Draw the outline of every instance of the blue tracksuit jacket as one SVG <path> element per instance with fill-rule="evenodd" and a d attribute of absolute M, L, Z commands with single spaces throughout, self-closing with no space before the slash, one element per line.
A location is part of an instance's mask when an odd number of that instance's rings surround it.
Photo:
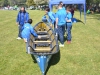
<path fill-rule="evenodd" d="M 55 14 L 52 12 L 48 12 L 48 14 L 47 14 L 49 18 L 48 21 L 50 23 L 54 24 L 55 20 Z"/>
<path fill-rule="evenodd" d="M 29 18 L 29 14 L 26 12 L 27 13 L 19 12 L 17 16 L 16 22 L 20 23 L 18 24 L 22 26 L 24 25 L 24 24 L 28 22 Z"/>
<path fill-rule="evenodd" d="M 26 23 L 24 26 L 23 30 L 21 34 L 22 34 L 22 38 L 28 39 L 27 40 L 27 42 L 30 38 L 31 33 L 34 37 L 38 37 L 38 36 L 35 31 L 34 31 L 32 26 L 30 25 L 32 24 Z"/>
<path fill-rule="evenodd" d="M 72 15 L 70 11 L 68 14 L 67 12 L 67 17 L 65 17 L 69 20 L 73 19 L 72 18 Z M 73 21 L 69 22 L 72 23 L 72 22 Z M 67 23 L 68 23 L 68 22 L 67 21 Z"/>

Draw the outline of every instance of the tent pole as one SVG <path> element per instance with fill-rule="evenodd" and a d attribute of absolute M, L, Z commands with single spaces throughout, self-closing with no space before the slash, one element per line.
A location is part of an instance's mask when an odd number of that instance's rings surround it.
<path fill-rule="evenodd" d="M 84 4 L 84 22 L 86 25 L 86 4 Z"/>
<path fill-rule="evenodd" d="M 81 18 L 81 11 L 82 13 L 81 9 L 81 5 L 79 5 L 80 13 L 80 20 Z"/>
<path fill-rule="evenodd" d="M 52 7 L 50 3 L 49 4 L 50 11 L 52 11 Z"/>

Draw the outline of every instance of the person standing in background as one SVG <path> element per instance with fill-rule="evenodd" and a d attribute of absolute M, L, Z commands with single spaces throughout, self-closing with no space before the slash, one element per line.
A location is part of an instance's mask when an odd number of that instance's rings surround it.
<path fill-rule="evenodd" d="M 74 15 L 74 7 L 72 7 L 71 9 L 72 19 Z"/>
<path fill-rule="evenodd" d="M 48 16 L 49 20 L 48 18 L 48 22 L 52 24 L 51 26 L 52 28 L 53 24 L 55 29 L 55 13 L 51 12 L 50 9 L 51 8 L 46 8 L 45 11 Z"/>
<path fill-rule="evenodd" d="M 72 38 L 71 34 L 72 24 L 72 15 L 70 11 L 71 10 L 70 7 L 67 7 L 66 11 L 67 13 L 67 18 L 66 23 L 67 21 L 66 25 L 66 29 L 67 37 L 67 44 L 70 44 L 71 42 L 71 38 Z"/>
<path fill-rule="evenodd" d="M 65 10 L 63 9 L 63 5 L 61 4 L 59 4 L 58 9 L 59 9 L 56 14 L 56 27 L 59 39 L 60 43 L 59 47 L 60 45 L 60 47 L 64 47 L 64 31 L 66 23 L 66 15 L 67 15 Z"/>
<path fill-rule="evenodd" d="M 65 4 L 64 5 L 62 1 L 61 1 L 58 3 L 62 5 L 62 9 L 66 11 Z M 63 32 L 64 32 L 63 35 L 65 35 L 66 29 L 66 27 L 64 27 Z M 59 11 L 59 8 L 58 9 Z"/>
<path fill-rule="evenodd" d="M 19 29 L 18 38 L 17 38 L 19 41 L 22 37 L 21 38 L 21 33 L 23 29 L 24 24 L 28 22 L 29 18 L 29 14 L 25 11 L 25 7 L 21 7 L 21 8 L 17 16 L 16 23 L 17 24 Z"/>
<path fill-rule="evenodd" d="M 65 5 L 65 3 L 64 5 L 62 1 L 60 1 L 59 4 L 61 4 L 63 9 L 66 10 Z"/>
<path fill-rule="evenodd" d="M 10 7 L 8 4 L 8 9 L 9 11 Z"/>

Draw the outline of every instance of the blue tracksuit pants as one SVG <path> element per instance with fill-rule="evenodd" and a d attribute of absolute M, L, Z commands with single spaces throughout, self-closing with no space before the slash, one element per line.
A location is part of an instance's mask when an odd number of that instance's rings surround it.
<path fill-rule="evenodd" d="M 18 37 L 22 38 L 21 33 L 23 29 L 23 25 L 19 25 L 19 30 Z"/>
<path fill-rule="evenodd" d="M 65 25 L 60 25 L 62 26 L 58 25 L 57 31 L 60 43 L 63 44 L 64 44 L 64 30 L 63 30 L 65 27 Z"/>
<path fill-rule="evenodd" d="M 67 23 L 66 25 L 66 29 L 67 37 L 67 41 L 71 41 L 72 36 L 71 35 L 72 23 Z"/>

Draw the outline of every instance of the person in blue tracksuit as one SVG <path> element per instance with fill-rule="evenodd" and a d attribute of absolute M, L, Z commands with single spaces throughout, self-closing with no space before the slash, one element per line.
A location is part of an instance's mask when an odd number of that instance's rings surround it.
<path fill-rule="evenodd" d="M 23 29 L 24 24 L 28 22 L 29 16 L 29 14 L 25 11 L 25 7 L 21 7 L 21 8 L 17 16 L 16 22 L 19 28 L 18 39 L 17 37 L 18 40 L 22 38 L 21 35 L 21 33 Z"/>
<path fill-rule="evenodd" d="M 56 16 L 56 27 L 59 38 L 59 40 L 61 44 L 59 45 L 60 47 L 64 47 L 64 31 L 66 23 L 66 12 L 67 11 L 63 10 L 62 6 L 63 8 L 62 3 L 61 5 L 60 3 L 58 7 L 59 11 L 57 11 Z"/>
<path fill-rule="evenodd" d="M 64 2 L 60 1 L 59 4 L 62 4 L 63 7 L 61 7 L 65 10 L 66 10 L 65 6 L 66 5 L 62 3 Z"/>
<path fill-rule="evenodd" d="M 42 18 L 43 23 L 44 22 L 48 22 L 45 14 Z"/>
<path fill-rule="evenodd" d="M 61 1 L 58 3 L 62 5 L 62 9 L 66 11 L 65 4 L 64 5 L 62 1 Z M 62 35 L 65 35 L 65 31 L 66 33 L 65 28 L 66 28 L 65 26 L 63 30 L 64 34 Z M 59 12 L 59 7 L 58 10 Z"/>
<path fill-rule="evenodd" d="M 32 25 L 31 27 L 32 21 L 32 19 L 30 19 L 27 21 L 29 22 L 24 25 L 22 33 L 21 32 L 22 37 L 24 40 L 26 44 L 26 52 L 29 53 L 30 52 L 29 49 L 30 48 L 29 45 L 30 36 L 31 34 L 35 37 L 36 37 L 40 38 L 41 37 L 37 35 L 35 31 L 34 32 Z"/>
<path fill-rule="evenodd" d="M 52 26 L 53 24 L 55 29 L 55 13 L 54 13 L 50 11 L 50 8 L 46 8 L 46 10 L 45 11 L 49 18 L 48 21 L 50 23 L 52 23 Z"/>
<path fill-rule="evenodd" d="M 70 44 L 71 42 L 71 37 L 72 39 L 71 32 L 72 26 L 72 22 L 71 18 L 72 20 L 72 15 L 70 11 L 71 10 L 70 7 L 67 7 L 66 12 L 67 10 L 67 21 L 66 26 L 67 38 L 67 43 Z"/>

